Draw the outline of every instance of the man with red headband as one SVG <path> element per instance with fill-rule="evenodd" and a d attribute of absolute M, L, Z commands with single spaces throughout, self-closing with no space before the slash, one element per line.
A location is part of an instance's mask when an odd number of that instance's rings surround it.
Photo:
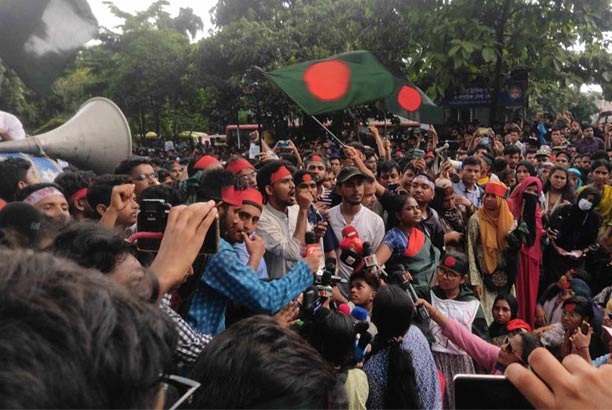
<path fill-rule="evenodd" d="M 219 217 L 219 223 L 221 235 L 218 252 L 208 257 L 206 267 L 197 284 L 187 316 L 188 323 L 195 329 L 202 333 L 216 335 L 225 329 L 225 320 L 226 306 L 230 300 L 253 311 L 265 313 L 275 313 L 296 297 L 313 282 L 313 273 L 318 269 L 321 253 L 316 253 L 296 262 L 291 270 L 282 278 L 269 282 L 259 280 L 251 266 L 257 266 L 256 261 L 261 258 L 265 250 L 265 245 L 260 237 L 245 238 L 244 226 L 250 223 L 239 216 L 245 201 L 250 205 L 254 197 L 244 196 L 236 187 L 237 182 L 235 176 L 227 170 L 217 170 L 204 173 L 197 194 L 197 200 L 201 202 L 212 200 L 216 201 Z M 249 256 L 248 264 L 243 263 L 229 242 L 234 240 L 229 233 L 242 231 L 242 239 L 248 241 L 246 245 Z"/>
<path fill-rule="evenodd" d="M 261 217 L 257 227 L 257 234 L 263 238 L 266 244 L 266 252 L 265 257 L 268 268 L 268 273 L 271 278 L 279 278 L 284 276 L 297 260 L 301 259 L 301 251 L 305 243 L 305 234 L 308 229 L 308 215 L 313 199 L 312 195 L 309 190 L 297 190 L 290 171 L 283 162 L 274 160 L 269 162 L 259 170 L 257 177 L 258 187 L 263 196 L 265 203 Z"/>
<path fill-rule="evenodd" d="M 264 280 L 268 278 L 267 266 L 263 257 L 263 253 L 254 252 L 254 246 L 256 246 L 258 241 L 264 242 L 258 236 L 254 234 L 263 209 L 263 201 L 261 193 L 257 190 L 252 188 L 247 188 L 241 192 L 242 204 L 239 213 L 240 222 L 236 225 L 230 228 L 224 238 L 231 243 L 240 260 L 256 272 L 258 278 Z"/>
<path fill-rule="evenodd" d="M 331 169 L 327 160 L 323 157 L 317 154 L 314 154 L 306 160 L 306 170 L 310 172 L 314 175 L 315 181 L 317 184 L 317 196 L 315 197 L 317 209 L 325 210 L 331 206 L 331 195 L 332 191 L 327 189 L 323 186 L 328 170 Z"/>
<path fill-rule="evenodd" d="M 243 158 L 238 156 L 236 156 L 229 159 L 226 168 L 226 169 L 234 174 L 238 179 L 241 185 L 252 188 L 257 188 L 256 173 L 254 167 L 250 162 Z"/>

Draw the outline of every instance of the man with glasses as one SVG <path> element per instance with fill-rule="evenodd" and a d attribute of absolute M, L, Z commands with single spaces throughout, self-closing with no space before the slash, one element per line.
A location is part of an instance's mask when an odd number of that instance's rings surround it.
<path fill-rule="evenodd" d="M 152 162 L 147 157 L 132 157 L 121 162 L 116 168 L 114 173 L 120 175 L 128 175 L 135 186 L 134 192 L 136 196 L 137 200 L 139 200 L 141 192 L 150 186 L 159 184 L 155 170 L 154 170 Z"/>
<path fill-rule="evenodd" d="M 243 158 L 238 156 L 230 158 L 227 164 L 226 169 L 234 174 L 238 178 L 240 185 L 246 188 L 253 188 L 257 189 L 257 182 L 256 178 L 257 174 L 254 167 L 250 162 Z"/>

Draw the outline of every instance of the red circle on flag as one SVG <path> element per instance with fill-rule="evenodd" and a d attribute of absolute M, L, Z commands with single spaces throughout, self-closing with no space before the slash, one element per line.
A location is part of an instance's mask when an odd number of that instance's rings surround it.
<path fill-rule="evenodd" d="M 420 93 L 416 89 L 404 85 L 398 93 L 397 100 L 400 106 L 404 109 L 408 111 L 414 111 L 420 107 L 422 100 Z"/>
<path fill-rule="evenodd" d="M 314 64 L 308 67 L 303 74 L 303 78 L 306 84 L 308 91 L 315 97 L 323 101 L 334 101 L 340 99 L 347 93 L 350 83 L 351 69 L 344 63 L 337 60 L 333 60 Z"/>

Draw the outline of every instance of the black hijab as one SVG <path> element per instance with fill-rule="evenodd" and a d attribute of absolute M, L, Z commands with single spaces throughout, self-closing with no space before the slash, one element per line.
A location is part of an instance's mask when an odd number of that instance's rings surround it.
<path fill-rule="evenodd" d="M 497 295 L 494 301 L 493 305 L 494 307 L 498 300 L 505 300 L 508 304 L 511 311 L 511 315 L 510 320 L 517 318 L 518 312 L 518 303 L 516 299 L 513 295 L 506 293 Z M 507 323 L 503 324 L 499 324 L 494 319 L 489 328 L 489 335 L 491 339 L 500 336 L 504 335 L 508 333 L 508 331 L 506 327 Z"/>

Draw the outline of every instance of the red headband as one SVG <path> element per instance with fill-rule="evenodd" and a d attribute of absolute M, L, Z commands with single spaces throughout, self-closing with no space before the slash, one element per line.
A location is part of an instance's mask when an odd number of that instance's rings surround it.
<path fill-rule="evenodd" d="M 311 159 L 311 161 L 322 161 L 322 158 L 318 155 L 313 155 Z"/>
<path fill-rule="evenodd" d="M 177 162 L 175 161 L 172 166 L 172 168 L 179 168 L 181 167 L 179 163 L 180 162 Z"/>
<path fill-rule="evenodd" d="M 308 182 L 312 181 L 312 178 L 310 174 L 304 174 L 302 178 L 302 182 Z"/>
<path fill-rule="evenodd" d="M 68 204 L 73 204 L 78 200 L 86 197 L 87 193 L 87 187 L 84 187 L 75 192 L 70 198 L 68 202 L 70 203 Z"/>
<path fill-rule="evenodd" d="M 211 165 L 219 162 L 218 159 L 210 155 L 206 155 L 202 157 L 194 164 L 194 169 L 204 169 Z"/>
<path fill-rule="evenodd" d="M 508 331 L 511 331 L 519 329 L 523 329 L 527 331 L 527 332 L 531 332 L 531 328 L 529 324 L 524 321 L 520 319 L 513 319 L 508 322 L 506 327 Z"/>
<path fill-rule="evenodd" d="M 485 193 L 488 193 L 496 195 L 503 198 L 506 194 L 507 189 L 506 185 L 500 182 L 493 181 L 488 183 L 487 183 L 485 187 Z"/>
<path fill-rule="evenodd" d="M 241 191 L 236 190 L 233 186 L 223 187 L 221 198 L 223 202 L 227 204 L 232 206 L 239 207 L 242 205 L 242 198 Z"/>
<path fill-rule="evenodd" d="M 255 206 L 262 210 L 263 204 L 263 199 L 261 194 L 258 190 L 251 188 L 247 188 L 241 192 L 242 204 L 244 205 L 246 204 Z"/>
<path fill-rule="evenodd" d="M 274 184 L 274 183 L 278 182 L 284 178 L 291 175 L 290 171 L 284 166 L 281 166 L 276 172 L 272 173 L 270 181 L 270 184 Z"/>
<path fill-rule="evenodd" d="M 576 304 L 574 303 L 568 303 L 562 308 L 568 312 L 572 312 L 575 311 L 576 307 Z"/>
<path fill-rule="evenodd" d="M 243 169 L 247 168 L 254 169 L 254 167 L 251 163 L 246 160 L 242 158 L 240 158 L 235 161 L 231 162 L 227 165 L 226 169 L 236 175 L 237 174 Z"/>

